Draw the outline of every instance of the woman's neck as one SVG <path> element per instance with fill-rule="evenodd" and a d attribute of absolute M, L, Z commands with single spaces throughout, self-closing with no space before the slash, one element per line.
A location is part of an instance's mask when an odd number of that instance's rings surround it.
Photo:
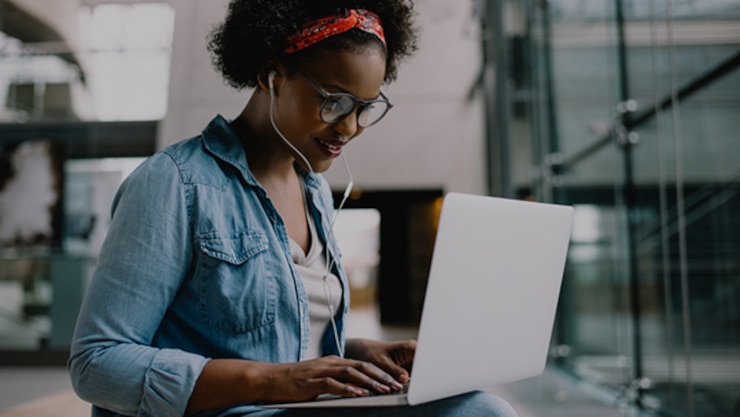
<path fill-rule="evenodd" d="M 246 154 L 247 161 L 250 169 L 260 183 L 286 184 L 295 182 L 297 175 L 294 164 L 295 159 L 282 143 L 269 122 L 269 100 L 266 104 L 263 95 L 258 89 L 252 96 L 242 112 L 232 121 L 231 126 L 239 137 Z"/>

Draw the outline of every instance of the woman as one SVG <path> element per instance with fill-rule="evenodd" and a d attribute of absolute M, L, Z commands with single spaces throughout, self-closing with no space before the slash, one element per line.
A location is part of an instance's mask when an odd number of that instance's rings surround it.
<path fill-rule="evenodd" d="M 380 85 L 395 79 L 398 61 L 416 48 L 411 5 L 407 0 L 256 1 L 240 0 L 231 2 L 226 20 L 211 35 L 209 49 L 226 82 L 238 89 L 255 88 L 243 111 L 233 121 L 217 116 L 198 137 L 176 144 L 147 159 L 124 183 L 114 199 L 112 222 L 78 320 L 69 366 L 78 396 L 94 404 L 93 416 L 270 415 L 311 415 L 310 411 L 264 410 L 257 404 L 311 399 L 325 393 L 349 397 L 402 391 L 415 350 L 415 341 L 387 343 L 360 339 L 345 340 L 343 327 L 349 304 L 347 281 L 331 231 L 333 206 L 330 189 L 319 173 L 327 170 L 346 144 L 384 116 L 391 106 Z M 508 404 L 489 394 L 475 393 L 416 407 L 320 412 L 316 415 L 514 415 Z"/>

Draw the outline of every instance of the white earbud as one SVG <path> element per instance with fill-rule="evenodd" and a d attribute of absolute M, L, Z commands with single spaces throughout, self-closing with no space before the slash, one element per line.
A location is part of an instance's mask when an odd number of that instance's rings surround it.
<path fill-rule="evenodd" d="M 275 70 L 272 70 L 268 75 L 268 83 L 271 97 L 274 97 L 274 79 L 276 75 L 277 74 Z"/>

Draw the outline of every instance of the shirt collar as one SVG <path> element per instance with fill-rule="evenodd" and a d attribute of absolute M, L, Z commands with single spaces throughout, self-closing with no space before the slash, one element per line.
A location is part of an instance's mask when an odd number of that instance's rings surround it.
<path fill-rule="evenodd" d="M 202 132 L 205 148 L 216 157 L 237 169 L 242 175 L 248 184 L 257 186 L 259 184 L 249 168 L 245 151 L 238 136 L 230 126 L 230 121 L 218 114 Z M 312 189 L 318 188 L 320 184 L 315 173 L 311 173 L 296 163 L 296 165 L 299 175 L 307 186 Z"/>
<path fill-rule="evenodd" d="M 203 141 L 205 149 L 217 158 L 237 169 L 248 183 L 255 185 L 257 182 L 249 169 L 244 148 L 241 143 L 239 138 L 230 126 L 229 121 L 220 115 L 216 115 L 202 132 Z"/>

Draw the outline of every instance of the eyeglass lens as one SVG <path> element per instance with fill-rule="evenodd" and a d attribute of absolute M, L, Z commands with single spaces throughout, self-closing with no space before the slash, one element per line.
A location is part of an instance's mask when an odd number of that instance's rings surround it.
<path fill-rule="evenodd" d="M 367 101 L 359 99 L 348 93 L 328 93 L 303 72 L 299 70 L 298 73 L 325 99 L 320 109 L 320 116 L 323 121 L 327 123 L 337 123 L 346 117 L 357 108 L 357 122 L 360 127 L 366 128 L 378 122 L 388 111 L 393 106 L 381 92 L 379 99 Z"/>
<path fill-rule="evenodd" d="M 335 123 L 340 121 L 354 110 L 358 103 L 350 95 L 343 95 L 338 97 L 327 98 L 321 110 L 321 116 L 322 120 L 328 123 Z M 385 114 L 389 108 L 389 104 L 385 101 L 378 101 L 365 104 L 360 104 L 357 114 L 357 122 L 359 126 L 364 127 L 370 126 L 378 122 Z"/>

